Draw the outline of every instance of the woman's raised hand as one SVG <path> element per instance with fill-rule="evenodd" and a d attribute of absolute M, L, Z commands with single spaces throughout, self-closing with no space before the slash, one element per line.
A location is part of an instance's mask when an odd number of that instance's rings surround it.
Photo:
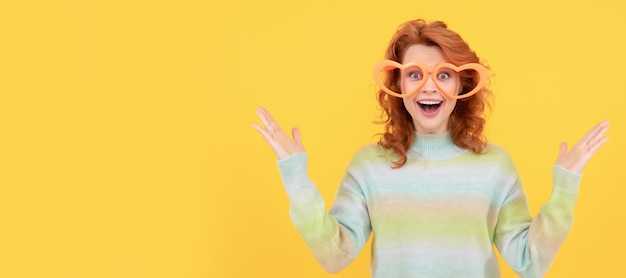
<path fill-rule="evenodd" d="M 261 120 L 264 128 L 254 122 L 252 125 L 264 138 L 273 150 L 279 160 L 286 158 L 295 153 L 304 153 L 305 151 L 300 136 L 300 132 L 298 128 L 292 128 L 292 134 L 293 140 L 286 134 L 272 117 L 267 110 L 261 107 L 257 107 L 257 114 Z"/>
<path fill-rule="evenodd" d="M 578 142 L 573 146 L 569 152 L 567 152 L 568 146 L 566 142 L 561 143 L 559 153 L 556 164 L 569 170 L 576 173 L 581 173 L 584 167 L 593 155 L 609 138 L 604 136 L 609 127 L 608 121 L 604 120 L 596 125 Z"/>

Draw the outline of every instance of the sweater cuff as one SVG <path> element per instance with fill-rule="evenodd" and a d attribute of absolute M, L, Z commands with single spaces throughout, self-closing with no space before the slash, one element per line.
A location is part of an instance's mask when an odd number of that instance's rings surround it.
<path fill-rule="evenodd" d="M 307 173 L 308 161 L 308 155 L 305 153 L 295 153 L 288 157 L 277 161 L 278 166 L 281 178 L 286 189 L 288 194 L 291 195 L 299 188 L 305 184 L 308 179 Z"/>
<path fill-rule="evenodd" d="M 553 166 L 553 180 L 554 186 L 553 188 L 552 199 L 556 199 L 567 203 L 575 203 L 577 199 L 579 190 L 579 186 L 582 174 L 569 171 L 567 169 L 557 165 Z"/>

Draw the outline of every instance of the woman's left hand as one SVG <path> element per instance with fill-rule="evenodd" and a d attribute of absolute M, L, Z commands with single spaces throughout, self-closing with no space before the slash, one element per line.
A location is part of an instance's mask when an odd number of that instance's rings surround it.
<path fill-rule="evenodd" d="M 568 146 L 566 142 L 561 143 L 558 157 L 555 165 L 557 165 L 567 169 L 572 172 L 578 173 L 582 173 L 582 170 L 593 155 L 609 138 L 604 136 L 609 127 L 606 120 L 599 123 L 595 126 L 578 142 L 573 146 L 569 152 L 567 152 Z"/>

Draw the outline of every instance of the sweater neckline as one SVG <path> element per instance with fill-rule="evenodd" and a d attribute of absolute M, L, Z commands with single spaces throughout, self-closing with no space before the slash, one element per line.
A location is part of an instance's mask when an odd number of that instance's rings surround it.
<path fill-rule="evenodd" d="M 469 150 L 460 147 L 454 144 L 449 131 L 446 132 L 437 134 L 427 134 L 415 133 L 415 137 L 410 149 L 407 153 L 408 158 L 423 160 L 444 160 L 453 158 L 462 155 Z"/>

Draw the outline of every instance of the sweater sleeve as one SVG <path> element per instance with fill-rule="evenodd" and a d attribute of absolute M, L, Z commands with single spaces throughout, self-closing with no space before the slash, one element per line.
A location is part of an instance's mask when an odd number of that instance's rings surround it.
<path fill-rule="evenodd" d="M 541 207 L 539 214 L 532 219 L 529 215 L 527 201 L 518 176 L 514 185 L 509 193 L 499 214 L 494 237 L 494 243 L 508 264 L 522 277 L 542 277 L 549 270 L 560 247 L 567 236 L 573 224 L 573 210 L 578 194 L 578 188 L 581 176 L 558 166 L 553 167 L 553 179 L 554 187 L 549 201 Z"/>
<path fill-rule="evenodd" d="M 304 154 L 295 154 L 278 162 L 279 168 L 282 180 L 290 200 L 290 216 L 294 225 L 312 252 L 317 261 L 329 272 L 338 272 L 350 264 L 363 247 L 369 237 L 371 230 L 370 222 L 364 196 L 355 180 L 349 172 L 345 174 L 331 210 L 327 214 L 325 202 L 316 187 L 307 175 L 307 168 L 308 156 Z"/>

